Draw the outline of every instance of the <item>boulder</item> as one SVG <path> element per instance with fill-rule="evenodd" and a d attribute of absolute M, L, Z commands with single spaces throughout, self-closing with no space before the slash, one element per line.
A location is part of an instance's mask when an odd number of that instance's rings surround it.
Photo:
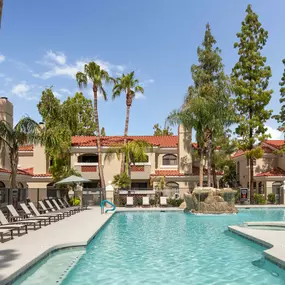
<path fill-rule="evenodd" d="M 211 187 L 199 188 L 194 189 L 192 193 L 185 193 L 184 197 L 186 206 L 185 211 L 189 211 L 197 213 L 213 214 L 232 213 L 238 212 L 234 205 L 234 199 L 235 191 L 231 189 L 216 189 Z"/>
<path fill-rule="evenodd" d="M 181 209 L 186 209 L 186 202 L 185 201 L 181 203 L 179 207 Z"/>

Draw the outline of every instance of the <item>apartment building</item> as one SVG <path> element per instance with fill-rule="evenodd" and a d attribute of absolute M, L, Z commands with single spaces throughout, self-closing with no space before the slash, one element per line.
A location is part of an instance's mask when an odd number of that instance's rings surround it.
<path fill-rule="evenodd" d="M 198 146 L 192 140 L 192 133 L 185 131 L 183 127 L 179 125 L 178 135 L 172 136 L 129 136 L 127 140 L 143 140 L 153 145 L 152 150 L 147 150 L 147 161 L 139 162 L 131 166 L 131 188 L 137 190 L 155 188 L 163 176 L 165 182 L 165 189 L 175 189 L 178 194 L 182 197 L 184 192 L 193 189 L 199 182 L 199 161 L 195 161 L 193 157 L 193 150 Z M 19 151 L 18 180 L 29 192 L 25 194 L 32 199 L 35 197 L 35 189 L 52 189 L 54 185 L 51 174 L 49 174 L 50 161 L 46 158 L 44 147 L 40 145 L 27 145 L 20 147 Z M 93 188 L 100 187 L 98 169 L 98 156 L 97 145 L 95 136 L 76 136 L 72 138 L 71 157 L 71 166 L 81 173 L 82 177 L 86 178 L 93 181 L 83 186 L 89 188 Z M 119 174 L 121 162 L 116 156 L 107 159 L 107 153 L 109 148 L 123 143 L 123 136 L 104 136 L 101 141 L 102 145 L 104 174 L 106 183 L 113 180 L 114 175 Z M 9 187 L 9 168 L 8 154 L 7 150 L 2 149 L 2 162 L 0 172 L 0 186 Z M 13 126 L 13 105 L 5 98 L 0 98 L 0 106 L 1 118 L 6 120 Z M 41 190 L 39 199 L 47 197 L 47 192 Z M 204 183 L 207 184 L 207 170 L 204 168 Z M 218 173 L 217 180 L 223 177 Z"/>
<path fill-rule="evenodd" d="M 264 152 L 263 156 L 261 158 L 254 160 L 254 188 L 256 193 L 265 195 L 266 198 L 269 193 L 273 193 L 277 195 L 277 198 L 280 194 L 281 188 L 285 180 L 285 155 L 278 153 L 278 151 L 284 146 L 285 140 L 267 140 L 260 144 Z M 249 162 L 244 152 L 239 150 L 232 155 L 232 157 L 236 164 L 237 179 L 240 186 L 243 187 L 249 187 Z"/>

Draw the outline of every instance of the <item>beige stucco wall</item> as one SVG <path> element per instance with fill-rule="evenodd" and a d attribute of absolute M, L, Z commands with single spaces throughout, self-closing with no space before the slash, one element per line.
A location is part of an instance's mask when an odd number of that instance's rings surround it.
<path fill-rule="evenodd" d="M 178 153 L 178 159 L 179 169 L 181 173 L 185 173 L 192 174 L 192 130 L 188 131 L 186 131 L 184 127 L 181 124 L 178 129 L 179 140 Z"/>
<path fill-rule="evenodd" d="M 46 159 L 45 151 L 43 146 L 39 145 L 34 145 L 34 154 L 33 152 L 34 158 L 34 174 L 40 174 L 47 173 L 48 167 Z"/>
<path fill-rule="evenodd" d="M 19 160 L 18 167 L 22 169 L 30 168 L 35 167 L 35 163 L 34 159 L 33 152 L 19 152 Z M 39 159 L 41 159 L 40 157 Z"/>

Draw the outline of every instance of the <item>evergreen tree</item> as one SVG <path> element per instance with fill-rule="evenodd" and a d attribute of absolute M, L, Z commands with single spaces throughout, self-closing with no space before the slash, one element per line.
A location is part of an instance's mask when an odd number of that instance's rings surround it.
<path fill-rule="evenodd" d="M 172 136 L 173 134 L 173 133 L 170 127 L 168 126 L 166 126 L 166 127 L 162 129 L 159 124 L 155 124 L 153 127 L 154 132 L 154 136 Z"/>
<path fill-rule="evenodd" d="M 102 127 L 101 130 L 101 136 L 106 136 L 106 132 L 104 127 Z"/>
<path fill-rule="evenodd" d="M 285 98 L 285 70 L 284 68 L 284 72 L 282 76 L 281 81 L 279 84 L 281 86 L 280 91 L 280 97 L 279 101 L 281 105 L 281 109 L 278 115 L 273 116 L 273 118 L 275 118 L 280 125 L 279 129 L 284 132 L 285 130 L 285 104 L 284 106 Z M 285 67 L 285 59 L 282 60 L 284 61 L 282 61 Z"/>
<path fill-rule="evenodd" d="M 235 106 L 237 111 L 238 119 L 236 133 L 240 138 L 238 145 L 241 150 L 246 151 L 247 158 L 249 159 L 250 175 L 250 202 L 253 203 L 253 159 L 262 157 L 262 149 L 254 146 L 267 138 L 265 123 L 270 117 L 272 111 L 265 109 L 270 101 L 271 95 L 273 91 L 268 89 L 269 78 L 271 77 L 271 70 L 269 66 L 266 66 L 266 57 L 261 56 L 261 51 L 266 43 L 268 36 L 268 32 L 262 28 L 262 26 L 258 19 L 258 15 L 254 13 L 250 4 L 246 10 L 247 14 L 242 24 L 241 32 L 237 33 L 238 41 L 233 46 L 238 49 L 239 60 L 234 67 L 232 71 L 232 77 L 233 88 L 235 95 Z"/>

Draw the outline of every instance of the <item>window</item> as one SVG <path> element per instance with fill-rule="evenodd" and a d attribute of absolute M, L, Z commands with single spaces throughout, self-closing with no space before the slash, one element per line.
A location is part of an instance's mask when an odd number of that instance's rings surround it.
<path fill-rule="evenodd" d="M 0 203 L 5 203 L 6 201 L 6 192 L 5 185 L 1 180 L 0 183 Z"/>
<path fill-rule="evenodd" d="M 177 165 L 177 156 L 172 154 L 167 154 L 163 156 L 163 165 Z"/>
<path fill-rule="evenodd" d="M 98 155 L 96 154 L 85 154 L 78 157 L 78 163 L 98 163 Z"/>
<path fill-rule="evenodd" d="M 256 166 L 256 160 L 257 159 L 253 158 L 253 166 Z M 247 159 L 247 166 L 249 166 L 249 159 Z"/>
<path fill-rule="evenodd" d="M 166 188 L 175 189 L 179 189 L 179 184 L 175 182 L 167 182 L 166 184 Z"/>
<path fill-rule="evenodd" d="M 131 185 L 131 189 L 138 189 L 136 190 L 143 189 L 147 189 L 148 187 L 148 183 L 146 182 L 132 182 Z"/>

